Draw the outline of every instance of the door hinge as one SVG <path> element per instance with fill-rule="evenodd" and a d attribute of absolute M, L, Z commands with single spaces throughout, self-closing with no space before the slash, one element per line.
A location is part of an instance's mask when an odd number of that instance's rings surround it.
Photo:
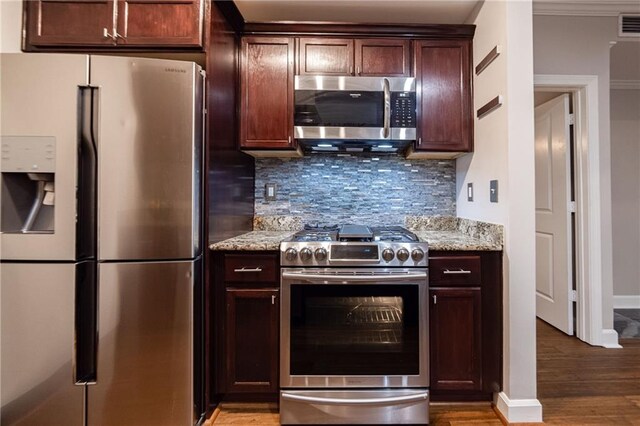
<path fill-rule="evenodd" d="M 576 202 L 574 201 L 570 201 L 568 207 L 569 212 L 571 213 L 575 213 L 576 211 Z"/>
<path fill-rule="evenodd" d="M 572 302 L 577 302 L 577 291 L 575 290 L 570 290 L 569 295 L 571 303 Z"/>
<path fill-rule="evenodd" d="M 575 125 L 575 115 L 573 114 L 569 114 L 569 125 Z"/>

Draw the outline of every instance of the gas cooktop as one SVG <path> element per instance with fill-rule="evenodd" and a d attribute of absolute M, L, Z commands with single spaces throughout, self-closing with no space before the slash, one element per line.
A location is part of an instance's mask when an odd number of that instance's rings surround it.
<path fill-rule="evenodd" d="M 360 225 L 344 225 L 340 226 L 336 225 L 325 226 L 311 225 L 305 225 L 305 229 L 293 235 L 290 241 L 301 242 L 324 241 L 357 242 L 382 241 L 417 242 L 420 241 L 415 234 L 402 227 L 397 226 L 372 227 Z"/>
<path fill-rule="evenodd" d="M 295 234 L 288 240 L 281 243 L 281 266 L 354 266 L 401 266 L 406 267 L 427 265 L 428 244 L 420 241 L 415 234 L 400 226 L 388 226 L 340 225 L 322 226 L 315 224 L 305 225 L 305 229 Z"/>

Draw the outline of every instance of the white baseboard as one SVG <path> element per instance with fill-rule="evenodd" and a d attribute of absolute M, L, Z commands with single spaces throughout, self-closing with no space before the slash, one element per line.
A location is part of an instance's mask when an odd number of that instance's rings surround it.
<path fill-rule="evenodd" d="M 622 296 L 613 296 L 613 305 L 614 309 L 640 309 L 640 295 L 626 295 Z"/>
<path fill-rule="evenodd" d="M 615 330 L 611 329 L 602 329 L 602 346 L 606 348 L 623 348 L 619 343 L 618 338 L 618 334 Z"/>
<path fill-rule="evenodd" d="M 504 392 L 500 392 L 495 398 L 496 400 L 496 407 L 500 412 L 508 423 L 540 423 L 543 421 L 542 414 L 542 406 L 537 399 L 509 399 Z"/>

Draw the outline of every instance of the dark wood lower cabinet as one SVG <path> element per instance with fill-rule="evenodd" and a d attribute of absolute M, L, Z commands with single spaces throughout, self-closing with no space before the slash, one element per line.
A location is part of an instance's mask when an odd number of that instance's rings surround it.
<path fill-rule="evenodd" d="M 242 392 L 278 392 L 278 360 L 279 352 L 278 348 L 279 322 L 279 290 L 275 288 L 271 289 L 242 289 L 226 288 L 226 390 L 231 393 Z"/>
<path fill-rule="evenodd" d="M 279 315 L 280 300 L 278 252 L 212 251 L 210 258 L 210 277 L 211 289 L 209 303 L 209 321 L 210 326 L 209 341 L 210 365 L 209 392 L 212 396 L 210 402 L 215 404 L 223 400 L 230 401 L 275 401 L 278 395 L 279 385 Z"/>
<path fill-rule="evenodd" d="M 502 391 L 502 251 L 471 251 L 429 251 L 430 293 L 430 378 L 431 400 L 451 402 L 460 401 L 491 401 L 494 393 Z"/>
<path fill-rule="evenodd" d="M 430 364 L 431 390 L 482 390 L 481 337 L 481 288 L 435 288 L 430 290 L 430 349 L 431 357 Z"/>

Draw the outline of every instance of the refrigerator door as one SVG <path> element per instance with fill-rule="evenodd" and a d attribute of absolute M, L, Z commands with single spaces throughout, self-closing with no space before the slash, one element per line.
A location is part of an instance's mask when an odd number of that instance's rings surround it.
<path fill-rule="evenodd" d="M 193 259 L 199 254 L 201 231 L 202 111 L 202 80 L 199 66 L 190 62 L 145 59 L 91 56 L 91 86 L 99 86 L 99 116 L 97 128 L 98 162 L 98 254 L 99 260 L 150 260 Z"/>
<path fill-rule="evenodd" d="M 1 54 L 1 109 L 2 159 L 0 163 L 2 170 L 0 196 L 1 214 L 0 239 L 3 260 L 76 260 L 76 197 L 79 133 L 79 88 L 88 84 L 88 55 L 38 54 Z M 31 232 L 21 233 L 38 193 L 37 185 L 54 178 L 53 187 L 49 182 L 45 205 L 39 210 Z M 42 169 L 27 156 L 28 152 L 40 145 L 43 151 L 42 161 L 54 164 L 53 173 L 50 168 Z M 16 161 L 26 167 L 21 172 Z M 41 170 L 45 173 L 32 174 Z"/>
<path fill-rule="evenodd" d="M 99 327 L 97 385 L 88 387 L 88 424 L 97 426 L 190 425 L 194 423 L 192 370 L 193 372 L 193 320 L 194 262 L 154 262 L 134 263 L 101 263 L 98 268 L 98 321 Z"/>
<path fill-rule="evenodd" d="M 74 314 L 76 265 L 72 263 L 45 264 L 41 263 L 2 263 L 0 273 L 1 369 L 0 374 L 2 407 L 0 411 L 0 423 L 4 426 L 36 426 L 83 425 L 84 411 L 84 386 L 74 386 Z"/>

